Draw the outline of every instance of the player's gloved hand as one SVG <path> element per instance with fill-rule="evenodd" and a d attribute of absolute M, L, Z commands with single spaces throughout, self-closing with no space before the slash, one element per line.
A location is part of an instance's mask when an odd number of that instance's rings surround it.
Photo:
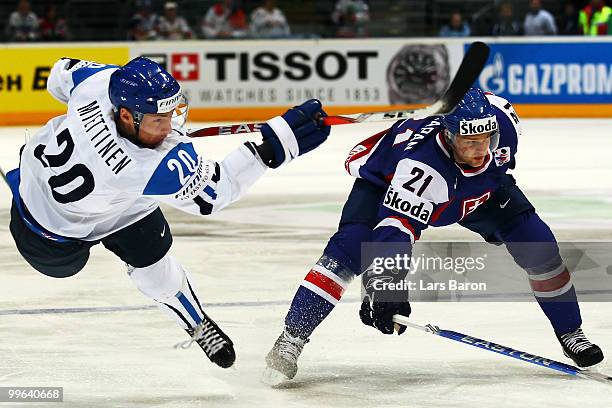
<path fill-rule="evenodd" d="M 365 324 L 373 327 L 385 334 L 394 334 L 394 328 L 393 315 L 400 314 L 407 317 L 411 312 L 411 308 L 409 302 L 384 302 L 370 301 L 367 296 L 362 303 L 359 313 L 362 322 Z M 398 335 L 403 334 L 407 326 L 399 325 Z"/>
<path fill-rule="evenodd" d="M 359 312 L 360 320 L 366 325 L 371 326 L 386 334 L 394 334 L 394 328 L 393 315 L 398 314 L 408 317 L 411 312 L 411 307 L 408 298 L 408 291 L 395 291 L 392 293 L 374 290 L 372 283 L 375 278 L 371 278 L 366 285 L 366 295 L 363 300 Z M 399 325 L 398 335 L 403 334 L 407 326 Z"/>
<path fill-rule="evenodd" d="M 290 109 L 282 115 L 268 120 L 261 128 L 264 143 L 256 148 L 265 164 L 272 168 L 277 168 L 282 164 L 287 163 L 297 157 L 314 149 L 326 140 L 330 132 L 330 126 L 324 126 L 322 120 L 327 114 L 323 111 L 321 103 L 318 99 L 312 99 Z"/>

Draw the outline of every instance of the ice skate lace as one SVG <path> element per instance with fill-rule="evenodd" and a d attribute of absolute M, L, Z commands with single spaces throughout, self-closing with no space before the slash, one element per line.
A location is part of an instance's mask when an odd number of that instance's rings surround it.
<path fill-rule="evenodd" d="M 582 351 L 587 349 L 592 346 L 591 342 L 587 340 L 581 329 L 577 329 L 576 331 L 562 335 L 561 338 L 566 347 L 574 353 L 578 353 Z"/>
<path fill-rule="evenodd" d="M 219 333 L 211 322 L 205 319 L 197 326 L 196 326 L 192 335 L 191 339 L 178 343 L 174 347 L 176 348 L 187 349 L 194 343 L 198 343 L 208 356 L 212 356 L 213 355 L 225 346 L 226 342 L 224 338 Z"/>
<path fill-rule="evenodd" d="M 309 340 L 304 340 L 290 336 L 284 331 L 283 336 L 279 342 L 278 347 L 278 352 L 280 356 L 284 358 L 292 361 L 296 361 L 301 353 L 305 344 Z"/>

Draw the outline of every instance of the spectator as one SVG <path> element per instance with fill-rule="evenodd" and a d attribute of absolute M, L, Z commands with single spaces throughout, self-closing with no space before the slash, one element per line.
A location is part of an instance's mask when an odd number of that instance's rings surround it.
<path fill-rule="evenodd" d="M 50 4 L 46 6 L 44 17 L 39 22 L 40 39 L 43 41 L 64 41 L 68 39 L 68 32 L 66 20 L 58 17 L 57 10 L 57 6 L 54 4 Z"/>
<path fill-rule="evenodd" d="M 554 18 L 550 13 L 542 8 L 541 4 L 541 0 L 530 0 L 529 5 L 530 9 L 524 19 L 524 34 L 530 36 L 553 35 L 557 34 L 557 30 Z"/>
<path fill-rule="evenodd" d="M 130 26 L 128 33 L 128 40 L 142 41 L 149 40 L 153 40 L 157 39 L 158 34 L 156 30 L 159 23 L 159 15 L 153 12 L 151 0 L 140 0 L 136 2 L 137 8 L 138 8 L 135 14 L 131 17 Z"/>
<path fill-rule="evenodd" d="M 254 10 L 251 15 L 250 33 L 253 37 L 262 38 L 279 38 L 288 37 L 290 34 L 290 28 L 284 14 L 280 9 L 275 7 L 277 1 L 273 0 L 264 0 L 261 6 Z"/>
<path fill-rule="evenodd" d="M 203 35 L 207 38 L 239 38 L 247 36 L 248 27 L 246 14 L 238 4 L 232 0 L 225 0 L 221 3 L 217 3 L 210 8 L 203 19 L 201 27 Z"/>
<path fill-rule="evenodd" d="M 522 31 L 521 24 L 514 16 L 513 6 L 511 2 L 508 1 L 501 3 L 499 10 L 499 17 L 497 21 L 493 26 L 491 34 L 494 36 L 515 36 L 522 35 Z"/>
<path fill-rule="evenodd" d="M 192 38 L 192 32 L 185 19 L 177 14 L 177 4 L 174 2 L 166 2 L 164 6 L 164 15 L 159 18 L 159 22 L 157 29 L 159 39 L 166 40 L 180 40 Z"/>
<path fill-rule="evenodd" d="M 608 34 L 609 26 L 609 21 L 612 15 L 612 9 L 604 4 L 604 0 L 591 0 L 589 4 L 580 11 L 579 16 L 579 29 L 581 34 L 594 36 L 599 35 L 604 35 Z"/>
<path fill-rule="evenodd" d="M 579 15 L 577 10 L 573 2 L 569 0 L 565 2 L 563 15 L 560 20 L 559 29 L 559 34 L 564 35 L 575 35 L 582 34 L 578 24 L 579 19 Z"/>
<path fill-rule="evenodd" d="M 17 5 L 17 9 L 10 14 L 6 29 L 7 37 L 9 41 L 33 41 L 39 39 L 39 24 L 38 17 L 31 10 L 31 6 L 29 0 L 20 0 Z"/>
<path fill-rule="evenodd" d="M 454 11 L 451 15 L 448 25 L 444 25 L 440 30 L 439 35 L 441 37 L 467 37 L 471 35 L 471 30 L 468 24 L 464 22 L 460 11 Z"/>
<path fill-rule="evenodd" d="M 336 37 L 368 37 L 366 26 L 369 20 L 369 8 L 367 3 L 362 0 L 338 0 L 336 4 L 335 9 L 332 14 L 332 20 L 336 26 Z"/>

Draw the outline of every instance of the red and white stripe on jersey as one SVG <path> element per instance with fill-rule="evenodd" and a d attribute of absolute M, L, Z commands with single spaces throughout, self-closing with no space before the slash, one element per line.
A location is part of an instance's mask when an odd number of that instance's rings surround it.
<path fill-rule="evenodd" d="M 410 237 L 410 242 L 414 243 L 419 237 L 412 226 L 406 218 L 395 216 L 389 216 L 380 221 L 374 228 L 375 229 L 386 227 L 393 227 L 398 229 Z"/>
<path fill-rule="evenodd" d="M 305 277 L 301 285 L 306 288 L 325 299 L 325 300 L 335 306 L 342 296 L 346 288 L 350 282 L 344 280 L 337 275 L 328 270 L 322 266 L 316 264 L 313 267 Z"/>
<path fill-rule="evenodd" d="M 359 172 L 360 167 L 364 165 L 388 131 L 387 129 L 374 135 L 363 141 L 351 149 L 347 158 L 345 161 L 345 169 L 351 176 L 360 177 Z"/>
<path fill-rule="evenodd" d="M 561 265 L 552 271 L 536 275 L 529 275 L 530 284 L 535 296 L 549 298 L 561 295 L 565 293 L 571 289 L 573 285 L 570 274 L 565 264 L 561 263 Z"/>

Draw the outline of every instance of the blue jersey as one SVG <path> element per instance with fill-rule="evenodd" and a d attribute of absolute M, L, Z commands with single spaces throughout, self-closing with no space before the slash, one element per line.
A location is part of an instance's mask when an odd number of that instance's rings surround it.
<path fill-rule="evenodd" d="M 347 171 L 353 176 L 365 179 L 387 189 L 379 210 L 379 221 L 374 230 L 374 241 L 414 241 L 419 238 L 421 231 L 430 226 L 443 226 L 459 222 L 490 198 L 493 192 L 499 188 L 508 170 L 514 167 L 518 140 L 521 130 L 518 118 L 512 106 L 505 99 L 491 94 L 486 95 L 495 110 L 500 133 L 499 144 L 493 152 L 489 150 L 482 165 L 477 168 L 461 166 L 454 161 L 451 148 L 444 137 L 444 129 L 440 116 L 398 121 L 392 127 L 365 140 L 352 149 L 345 163 Z"/>

